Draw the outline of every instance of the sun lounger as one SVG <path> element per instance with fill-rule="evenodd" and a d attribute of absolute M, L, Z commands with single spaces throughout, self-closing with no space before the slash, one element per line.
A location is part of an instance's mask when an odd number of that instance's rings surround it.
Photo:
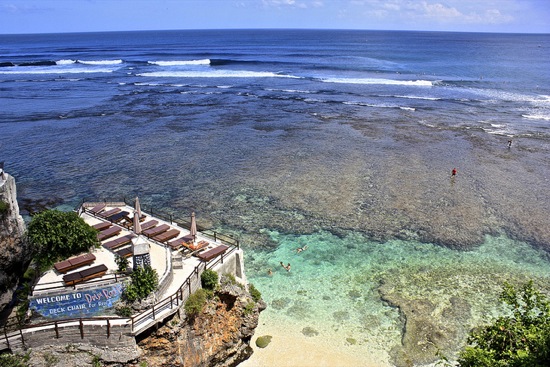
<path fill-rule="evenodd" d="M 155 226 L 159 223 L 158 222 L 157 220 L 152 220 L 145 223 L 141 224 L 141 227 L 142 231 L 146 230 Z"/>
<path fill-rule="evenodd" d="M 129 215 L 129 212 L 125 211 L 121 211 L 107 218 L 110 221 L 114 223 L 117 223 L 121 221 Z"/>
<path fill-rule="evenodd" d="M 111 223 L 110 222 L 106 222 L 102 221 L 102 222 L 96 224 L 92 226 L 94 228 L 100 231 L 104 230 L 110 227 L 111 225 Z"/>
<path fill-rule="evenodd" d="M 66 285 L 72 285 L 105 275 L 108 269 L 104 264 L 95 266 L 73 273 L 65 275 L 63 279 Z"/>
<path fill-rule="evenodd" d="M 88 210 L 88 212 L 91 212 L 93 214 L 97 214 L 104 210 L 104 209 L 106 206 L 106 204 L 104 203 L 100 204 L 99 204 Z"/>
<path fill-rule="evenodd" d="M 131 242 L 134 237 L 135 239 L 135 235 L 131 234 L 130 234 L 114 239 L 104 244 L 103 245 L 104 248 L 111 250 L 113 250 L 117 248 L 125 245 Z"/>
<path fill-rule="evenodd" d="M 202 249 L 208 246 L 210 244 L 206 241 L 202 240 L 203 241 L 199 241 L 197 244 L 191 243 L 185 244 L 183 245 L 192 251 L 197 251 Z"/>
<path fill-rule="evenodd" d="M 129 257 L 133 255 L 133 251 L 131 247 L 126 247 L 128 248 L 124 248 L 115 252 L 118 256 L 125 258 Z"/>
<path fill-rule="evenodd" d="M 203 261 L 207 262 L 219 256 L 225 252 L 229 247 L 225 245 L 221 245 L 215 248 L 198 254 L 196 256 Z"/>
<path fill-rule="evenodd" d="M 166 224 L 161 224 L 163 225 L 158 226 L 142 231 L 142 235 L 143 234 L 148 237 L 153 237 L 166 231 L 171 228 L 170 227 L 170 226 Z"/>
<path fill-rule="evenodd" d="M 155 240 L 159 242 L 165 242 L 170 240 L 178 236 L 180 232 L 179 230 L 175 229 L 171 229 L 154 237 L 152 238 Z"/>
<path fill-rule="evenodd" d="M 96 258 L 95 255 L 89 253 L 87 254 L 81 255 L 77 257 L 68 259 L 54 264 L 54 268 L 60 273 L 65 273 L 69 271 L 83 266 L 88 265 L 94 262 Z"/>
<path fill-rule="evenodd" d="M 121 209 L 119 208 L 114 208 L 104 212 L 98 213 L 98 215 L 104 218 L 110 217 L 111 216 L 121 211 Z"/>
<path fill-rule="evenodd" d="M 187 235 L 174 240 L 173 240 L 168 243 L 168 246 L 172 248 L 172 250 L 176 250 L 180 248 L 185 244 L 190 242 L 194 239 L 193 238 L 191 235 Z"/>
<path fill-rule="evenodd" d="M 113 237 L 117 235 L 121 232 L 121 228 L 117 226 L 113 226 L 113 227 L 108 228 L 100 232 L 97 237 L 99 241 L 102 241 L 107 239 L 111 237 Z"/>

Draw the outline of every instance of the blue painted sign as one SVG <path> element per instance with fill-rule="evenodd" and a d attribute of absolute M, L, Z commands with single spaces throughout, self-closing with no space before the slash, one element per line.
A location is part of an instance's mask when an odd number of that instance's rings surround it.
<path fill-rule="evenodd" d="M 124 288 L 122 284 L 118 283 L 111 286 L 67 293 L 61 293 L 40 297 L 35 297 L 30 300 L 29 308 L 46 318 L 54 319 L 98 316 L 107 313 L 112 308 L 120 298 Z"/>

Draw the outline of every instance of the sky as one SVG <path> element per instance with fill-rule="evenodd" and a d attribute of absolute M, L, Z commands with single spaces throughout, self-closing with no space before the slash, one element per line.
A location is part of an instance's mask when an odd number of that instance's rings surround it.
<path fill-rule="evenodd" d="M 0 0 L 0 34 L 116 31 L 186 29 L 236 29 L 279 28 L 399 30 L 536 33 L 550 33 L 550 0 Z"/>

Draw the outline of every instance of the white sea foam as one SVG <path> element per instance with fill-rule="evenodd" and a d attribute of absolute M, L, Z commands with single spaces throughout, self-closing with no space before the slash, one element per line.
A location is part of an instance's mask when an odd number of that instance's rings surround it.
<path fill-rule="evenodd" d="M 351 101 L 342 102 L 343 104 L 369 107 L 380 108 L 398 108 L 404 110 L 406 110 L 415 111 L 416 109 L 412 107 L 394 105 L 382 104 L 375 104 L 363 102 Z"/>
<path fill-rule="evenodd" d="M 433 86 L 433 82 L 426 80 L 399 80 L 376 78 L 325 78 L 320 80 L 323 82 L 332 83 L 359 84 L 367 84 L 395 85 L 414 86 Z"/>
<path fill-rule="evenodd" d="M 138 76 L 147 77 L 169 77 L 192 78 L 257 78 L 270 77 L 293 78 L 298 78 L 298 77 L 274 73 L 272 72 L 228 70 L 213 70 L 203 71 L 197 70 L 193 71 L 190 70 L 186 71 L 172 71 L 152 72 L 137 74 Z"/>
<path fill-rule="evenodd" d="M 64 59 L 62 60 L 60 60 L 56 61 L 56 64 L 59 65 L 67 65 L 76 63 L 76 60 Z"/>
<path fill-rule="evenodd" d="M 25 67 L 20 69 L 7 71 L 0 71 L 0 74 L 31 74 L 35 75 L 40 74 L 66 74 L 89 73 L 110 73 L 114 71 L 111 69 L 93 69 L 83 68 L 61 69 L 50 68 L 44 69 L 45 68 L 37 69 L 30 69 L 29 67 Z"/>
<path fill-rule="evenodd" d="M 528 119 L 532 119 L 541 120 L 550 121 L 550 116 L 548 115 L 543 115 L 538 114 L 534 115 L 522 115 L 522 117 Z"/>
<path fill-rule="evenodd" d="M 151 64 L 159 66 L 172 66 L 193 65 L 209 65 L 211 60 L 207 59 L 202 59 L 200 60 L 185 60 L 163 61 L 148 61 L 149 64 Z"/>
<path fill-rule="evenodd" d="M 427 100 L 434 101 L 441 100 L 441 98 L 435 97 L 414 96 L 404 95 L 393 95 L 391 96 L 386 96 L 388 97 L 401 98 L 408 99 L 412 99 Z"/>
<path fill-rule="evenodd" d="M 114 65 L 121 64 L 123 61 L 120 59 L 116 59 L 118 60 L 78 60 L 78 63 L 88 65 Z"/>
<path fill-rule="evenodd" d="M 317 92 L 307 90 L 303 90 L 287 89 L 279 89 L 267 88 L 264 90 L 269 91 L 276 92 L 295 93 L 299 93 L 308 94 L 315 93 Z"/>

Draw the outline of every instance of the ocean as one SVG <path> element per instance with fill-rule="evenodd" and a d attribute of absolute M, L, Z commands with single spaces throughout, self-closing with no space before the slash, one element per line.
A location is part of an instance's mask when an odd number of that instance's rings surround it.
<path fill-rule="evenodd" d="M 208 30 L 24 35 L 0 35 L 0 161 L 5 161 L 5 170 L 16 178 L 20 203 L 48 202 L 68 211 L 84 199 L 114 199 L 139 197 L 143 207 L 185 219 L 195 210 L 199 226 L 212 227 L 239 237 L 246 252 L 245 267 L 248 278 L 262 293 L 268 307 L 262 314 L 257 335 L 274 335 L 271 344 L 242 365 L 380 366 L 431 365 L 438 349 L 452 357 L 463 344 L 468 331 L 502 312 L 496 297 L 504 281 L 520 283 L 532 278 L 544 291 L 550 291 L 550 189 L 550 35 L 385 31 L 273 30 Z M 293 265 L 288 273 L 279 263 Z"/>

